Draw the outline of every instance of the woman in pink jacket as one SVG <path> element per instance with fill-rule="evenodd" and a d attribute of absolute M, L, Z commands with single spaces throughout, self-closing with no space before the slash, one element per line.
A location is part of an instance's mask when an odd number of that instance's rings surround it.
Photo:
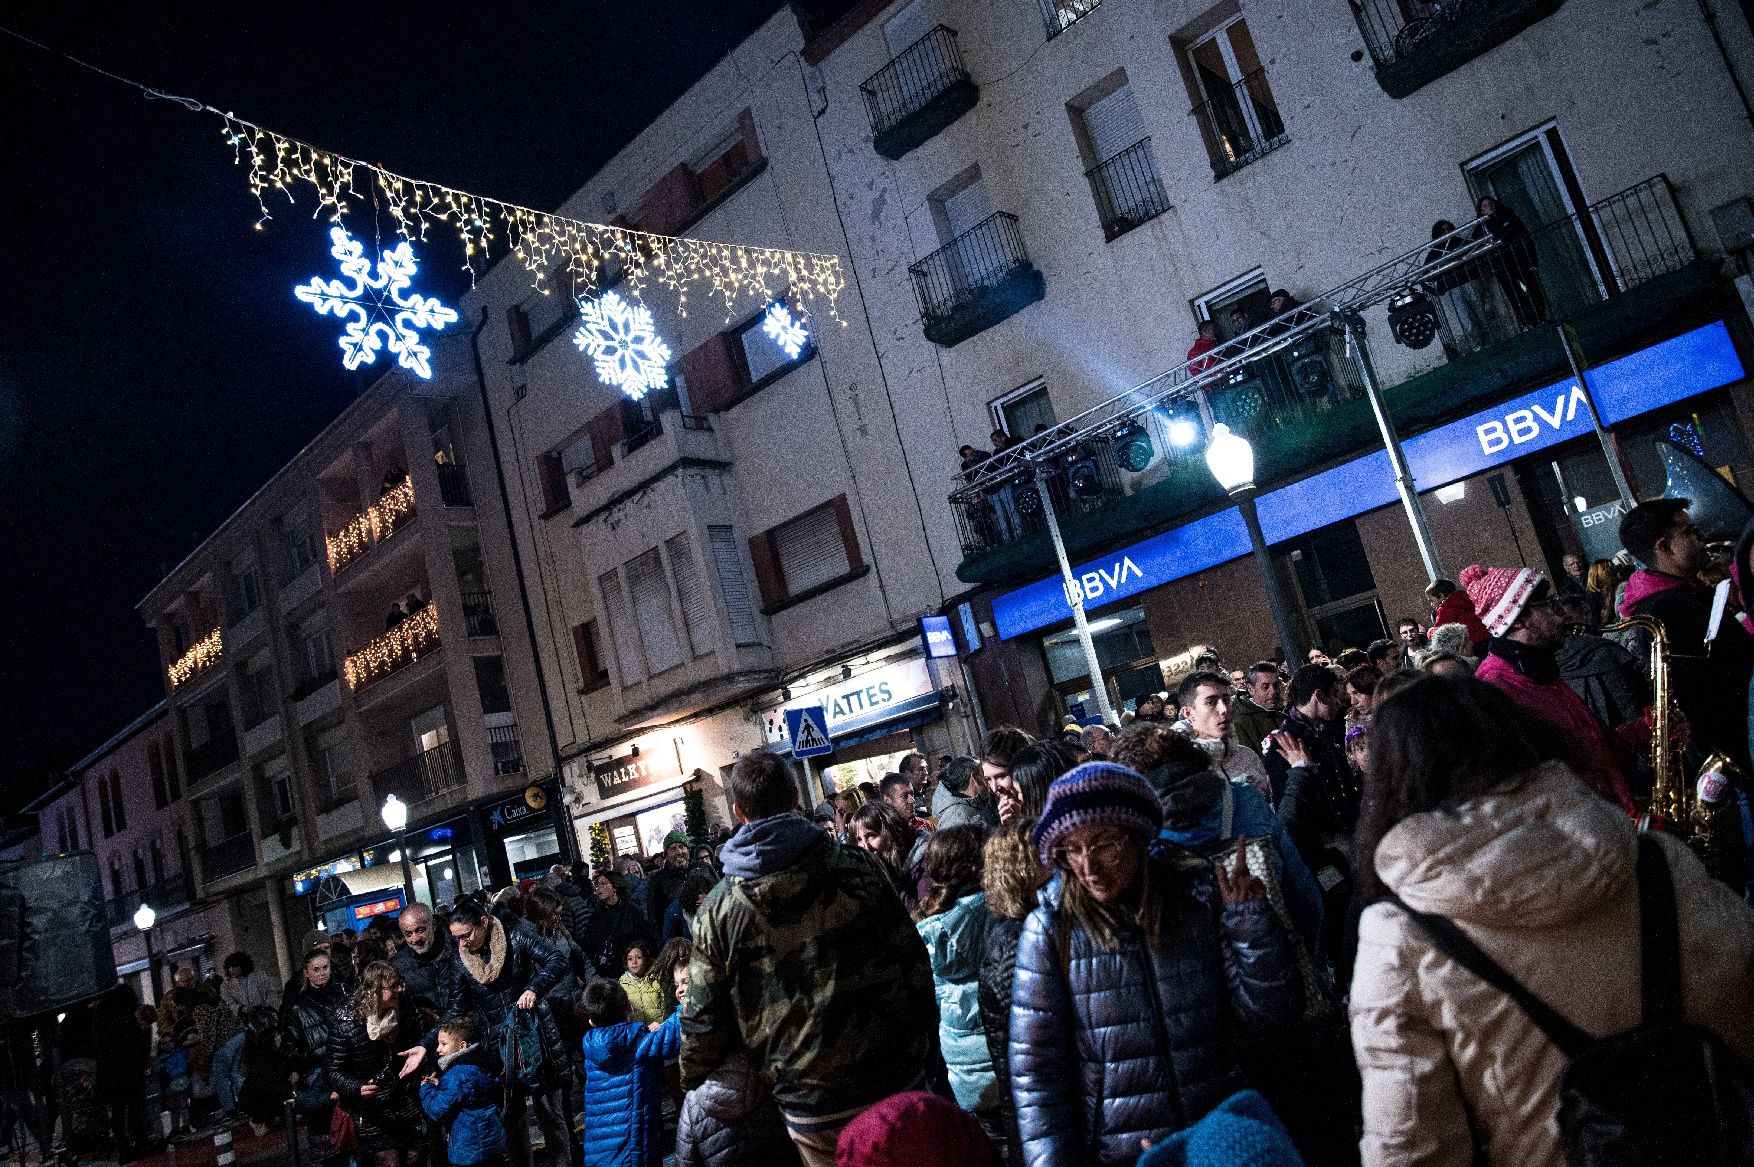
<path fill-rule="evenodd" d="M 1601 799 L 1539 746 L 1514 703 L 1499 690 L 1474 680 L 1429 677 L 1395 693 L 1374 716 L 1370 761 L 1356 843 L 1360 889 L 1370 904 L 1361 919 L 1350 1009 L 1354 1047 L 1363 1081 L 1364 1165 L 1564 1167 L 1556 1116 L 1565 1057 L 1509 998 L 1436 951 L 1424 930 L 1394 900 L 1422 913 L 1447 917 L 1522 984 L 1592 1036 L 1620 1035 L 1640 1023 L 1640 954 L 1636 828 L 1614 805 Z M 1754 1055 L 1754 911 L 1708 875 L 1684 842 L 1660 836 L 1674 886 L 1686 1020 L 1718 1034 L 1743 1059 Z"/>

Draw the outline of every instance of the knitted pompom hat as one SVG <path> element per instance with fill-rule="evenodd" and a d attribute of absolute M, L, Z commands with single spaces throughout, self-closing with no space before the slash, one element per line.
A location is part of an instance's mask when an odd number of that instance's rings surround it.
<path fill-rule="evenodd" d="M 1154 790 L 1144 777 L 1127 767 L 1108 762 L 1086 762 L 1050 784 L 1043 809 L 1031 839 L 1044 866 L 1053 867 L 1053 849 L 1068 833 L 1085 826 L 1104 825 L 1154 837 L 1162 825 L 1163 813 Z"/>
<path fill-rule="evenodd" d="M 1528 568 L 1489 568 L 1475 563 L 1463 569 L 1458 578 L 1459 585 L 1464 589 L 1490 636 L 1503 637 L 1533 596 L 1539 584 L 1545 582 L 1544 574 Z"/>

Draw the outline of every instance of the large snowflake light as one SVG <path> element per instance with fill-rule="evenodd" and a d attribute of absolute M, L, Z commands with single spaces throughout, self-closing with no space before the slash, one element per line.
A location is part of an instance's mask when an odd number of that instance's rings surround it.
<path fill-rule="evenodd" d="M 645 305 L 631 304 L 614 291 L 607 291 L 593 299 L 579 298 L 581 322 L 573 337 L 575 345 L 592 359 L 596 375 L 606 384 L 622 390 L 635 400 L 642 399 L 647 392 L 663 388 L 669 382 L 666 367 L 672 356 L 671 348 L 656 334 L 652 313 Z"/>
<path fill-rule="evenodd" d="M 458 319 L 457 313 L 437 300 L 409 291 L 418 266 L 410 242 L 404 241 L 380 255 L 375 274 L 361 244 L 339 225 L 330 229 L 332 256 L 339 261 L 344 280 L 316 277 L 294 289 L 295 297 L 313 306 L 319 315 L 326 314 L 349 320 L 338 342 L 344 354 L 344 366 L 350 370 L 376 361 L 378 349 L 387 347 L 401 365 L 424 379 L 431 379 L 430 350 L 421 341 L 419 329 L 438 330 Z"/>
<path fill-rule="evenodd" d="M 767 309 L 763 319 L 763 331 L 792 361 L 797 359 L 808 341 L 808 332 L 802 321 L 795 318 L 785 304 L 776 302 Z"/>

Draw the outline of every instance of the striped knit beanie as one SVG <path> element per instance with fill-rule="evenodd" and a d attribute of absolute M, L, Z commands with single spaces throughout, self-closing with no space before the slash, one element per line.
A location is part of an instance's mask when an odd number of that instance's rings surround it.
<path fill-rule="evenodd" d="M 1458 577 L 1459 584 L 1465 590 L 1490 636 L 1504 637 L 1546 578 L 1543 573 L 1526 568 L 1490 568 L 1476 564 L 1464 568 Z"/>
<path fill-rule="evenodd" d="M 1067 834 L 1082 827 L 1102 825 L 1152 837 L 1162 826 L 1162 811 L 1155 792 L 1145 778 L 1135 771 L 1115 763 L 1098 761 L 1081 764 L 1050 784 L 1042 812 L 1032 834 L 1032 841 L 1044 866 L 1053 867 L 1052 851 Z"/>

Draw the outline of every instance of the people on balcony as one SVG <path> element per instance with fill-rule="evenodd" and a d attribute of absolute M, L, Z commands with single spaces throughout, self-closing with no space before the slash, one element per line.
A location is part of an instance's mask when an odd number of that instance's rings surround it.
<path fill-rule="evenodd" d="M 1479 349 L 1488 343 L 1490 319 L 1485 299 L 1477 282 L 1480 273 L 1476 264 L 1464 263 L 1445 270 L 1423 283 L 1425 293 L 1437 299 L 1442 306 L 1439 316 L 1442 329 L 1441 341 L 1446 357 L 1453 360 L 1464 353 Z M 1471 240 L 1455 234 L 1456 226 L 1448 220 L 1439 218 L 1431 227 L 1431 237 L 1434 242 L 1423 258 L 1423 264 L 1427 266 L 1439 263 L 1452 254 L 1468 246 Z"/>
<path fill-rule="evenodd" d="M 1203 319 L 1198 322 L 1198 336 L 1187 352 L 1188 365 L 1187 369 L 1189 376 L 1198 376 L 1218 363 L 1219 358 L 1206 355 L 1217 348 L 1219 343 L 1216 332 L 1216 323 L 1210 319 Z"/>
<path fill-rule="evenodd" d="M 1484 195 L 1478 199 L 1477 212 L 1484 220 L 1479 229 L 1500 244 L 1493 252 L 1493 273 L 1506 297 L 1519 324 L 1524 328 L 1532 327 L 1545 319 L 1547 314 L 1546 296 L 1540 280 L 1538 257 L 1531 233 L 1516 214 L 1492 196 Z"/>

